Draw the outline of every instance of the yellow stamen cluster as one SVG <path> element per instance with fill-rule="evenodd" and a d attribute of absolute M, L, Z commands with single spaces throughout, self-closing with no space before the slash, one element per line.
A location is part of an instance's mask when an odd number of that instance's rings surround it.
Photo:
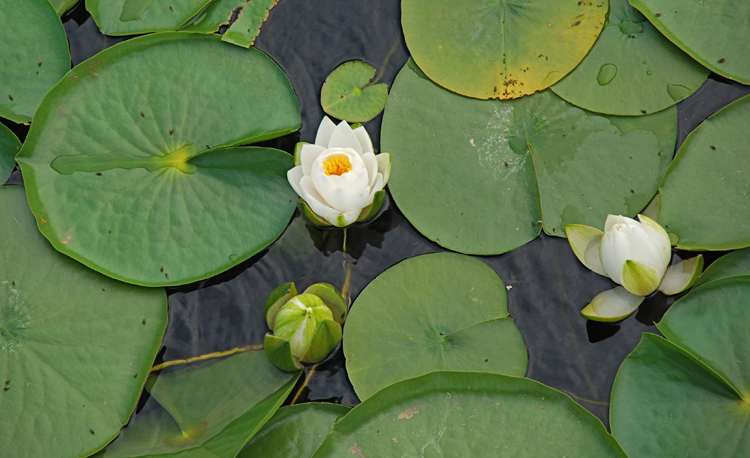
<path fill-rule="evenodd" d="M 324 161 L 323 160 L 323 165 L 326 175 L 335 175 L 339 176 L 352 170 L 352 165 L 348 157 L 344 154 L 335 154 L 330 156 Z"/>

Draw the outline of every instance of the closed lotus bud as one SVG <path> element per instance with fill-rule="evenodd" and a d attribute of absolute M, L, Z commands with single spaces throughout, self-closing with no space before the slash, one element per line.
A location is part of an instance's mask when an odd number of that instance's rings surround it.
<path fill-rule="evenodd" d="M 275 365 L 284 370 L 293 371 L 301 368 L 300 362 L 313 363 L 322 361 L 333 351 L 341 340 L 342 330 L 341 324 L 345 320 L 347 307 L 345 302 L 336 288 L 326 283 L 321 283 L 310 286 L 303 294 L 297 295 L 294 283 L 285 283 L 273 291 L 266 302 L 265 315 L 273 334 L 267 334 L 264 340 L 266 355 Z"/>

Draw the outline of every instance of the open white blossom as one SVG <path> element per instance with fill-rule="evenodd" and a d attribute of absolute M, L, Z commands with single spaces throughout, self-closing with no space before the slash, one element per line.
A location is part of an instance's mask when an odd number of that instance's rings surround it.
<path fill-rule="evenodd" d="M 638 221 L 631 218 L 615 215 L 608 215 L 603 232 L 588 226 L 574 224 L 564 227 L 570 244 L 579 260 L 592 271 L 608 277 L 621 286 L 598 294 L 581 313 L 589 319 L 600 321 L 617 321 L 626 317 L 636 310 L 646 296 L 657 290 L 669 295 L 681 292 L 692 286 L 702 271 L 703 259 L 701 255 L 669 266 L 672 255 L 669 237 L 663 227 L 651 219 L 642 215 L 638 215 Z"/>
<path fill-rule="evenodd" d="M 295 156 L 295 166 L 287 174 L 289 183 L 301 198 L 300 207 L 304 215 L 316 223 L 344 227 L 356 222 L 368 219 L 375 215 L 382 204 L 384 193 L 383 189 L 389 178 L 390 166 L 390 159 L 387 153 L 375 155 L 370 137 L 362 125 L 352 129 L 345 120 L 336 126 L 328 117 L 324 117 L 318 129 L 315 144 L 299 143 Z"/>

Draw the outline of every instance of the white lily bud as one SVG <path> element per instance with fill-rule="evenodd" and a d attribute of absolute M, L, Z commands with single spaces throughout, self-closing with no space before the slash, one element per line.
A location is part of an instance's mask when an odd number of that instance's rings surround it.
<path fill-rule="evenodd" d="M 373 204 L 377 193 L 383 189 L 389 178 L 390 160 L 387 152 L 375 156 L 372 142 L 364 127 L 360 126 L 352 130 L 348 123 L 343 121 L 337 126 L 325 116 L 318 129 L 315 144 L 302 144 L 294 160 L 298 165 L 290 170 L 287 175 L 290 184 L 300 197 L 319 220 L 338 227 L 344 227 L 371 216 L 369 209 Z"/>
<path fill-rule="evenodd" d="M 614 215 L 609 215 L 606 221 L 600 248 L 600 258 L 603 269 L 612 280 L 621 285 L 630 293 L 641 296 L 646 296 L 657 289 L 668 268 L 671 257 L 671 245 L 666 231 L 657 223 L 642 215 L 638 215 L 639 221 L 626 217 Z"/>

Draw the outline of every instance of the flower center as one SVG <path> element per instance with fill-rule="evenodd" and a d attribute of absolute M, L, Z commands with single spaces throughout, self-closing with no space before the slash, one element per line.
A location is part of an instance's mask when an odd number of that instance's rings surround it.
<path fill-rule="evenodd" d="M 352 170 L 352 165 L 347 155 L 343 154 L 335 154 L 330 156 L 323 161 L 323 165 L 326 175 L 335 175 L 339 176 Z"/>

